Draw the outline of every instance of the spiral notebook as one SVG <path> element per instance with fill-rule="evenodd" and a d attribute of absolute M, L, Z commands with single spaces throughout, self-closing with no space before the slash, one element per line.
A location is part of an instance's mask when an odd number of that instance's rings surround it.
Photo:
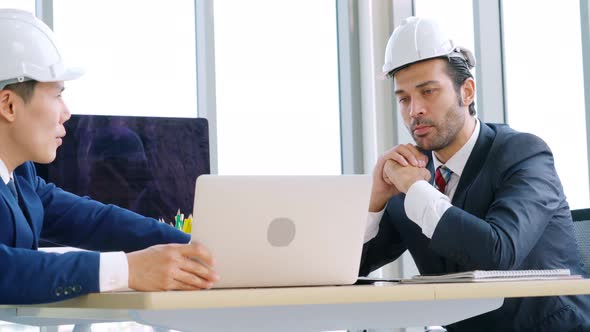
<path fill-rule="evenodd" d="M 403 279 L 401 283 L 436 283 L 469 282 L 485 282 L 508 281 L 541 280 L 570 279 L 582 279 L 581 275 L 571 275 L 570 269 L 550 269 L 546 270 L 480 270 L 438 275 L 419 275 L 415 276 L 410 279 Z"/>

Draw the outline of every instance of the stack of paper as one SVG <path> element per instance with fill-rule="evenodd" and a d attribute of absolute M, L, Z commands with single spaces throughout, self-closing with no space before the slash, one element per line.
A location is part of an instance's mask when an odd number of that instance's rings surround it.
<path fill-rule="evenodd" d="M 552 269 L 550 270 L 508 270 L 504 271 L 494 270 L 487 271 L 483 270 L 479 270 L 449 274 L 435 275 L 418 275 L 401 281 L 405 283 L 439 283 L 462 282 L 481 282 L 504 281 L 540 280 L 569 279 L 581 279 L 581 275 L 571 275 L 570 269 Z"/>

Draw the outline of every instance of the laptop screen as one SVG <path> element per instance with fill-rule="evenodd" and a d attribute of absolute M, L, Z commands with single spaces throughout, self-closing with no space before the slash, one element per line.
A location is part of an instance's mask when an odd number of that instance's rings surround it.
<path fill-rule="evenodd" d="M 170 221 L 179 209 L 184 213 L 190 213 L 193 207 L 194 183 L 198 175 L 210 173 L 208 127 L 206 119 L 198 118 L 172 118 L 86 115 L 72 115 L 71 119 L 65 123 L 67 133 L 62 146 L 58 148 L 56 160 L 48 165 L 36 165 L 38 175 L 64 189 L 81 196 L 87 196 L 104 203 L 117 205 L 149 217 L 160 218 Z"/>

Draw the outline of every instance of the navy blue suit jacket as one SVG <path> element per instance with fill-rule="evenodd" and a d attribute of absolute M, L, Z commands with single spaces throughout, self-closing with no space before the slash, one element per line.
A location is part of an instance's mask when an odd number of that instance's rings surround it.
<path fill-rule="evenodd" d="M 474 270 L 500 270 L 569 268 L 573 274 L 584 274 L 578 252 L 570 211 L 554 166 L 553 156 L 547 145 L 539 138 L 533 135 L 517 132 L 504 125 L 483 124 L 475 146 L 467 162 L 452 201 L 453 206 L 446 211 L 440 220 L 431 239 L 422 234 L 421 228 L 407 217 L 404 208 L 404 194 L 395 196 L 388 202 L 377 236 L 364 245 L 360 273 L 364 275 L 398 258 L 405 250 L 409 250 L 421 274 L 447 273 Z M 590 331 L 590 296 L 560 296 L 505 299 L 502 308 L 447 326 L 448 331 Z M 427 167 L 433 174 L 433 164 L 431 159 Z M 432 153 L 426 152 L 430 159 Z"/>
<path fill-rule="evenodd" d="M 38 177 L 33 164 L 28 161 L 13 172 L 19 198 L 18 203 L 3 181 L 0 181 L 0 304 L 28 304 L 59 301 L 86 293 L 99 292 L 99 255 L 98 251 L 136 251 L 156 244 L 171 243 L 188 243 L 190 236 L 153 219 L 143 217 L 130 211 L 111 205 L 105 205 L 85 197 L 80 197 L 64 191 Z M 87 252 L 72 252 L 63 254 L 45 253 L 37 251 L 39 238 L 55 243 L 91 250 Z"/>

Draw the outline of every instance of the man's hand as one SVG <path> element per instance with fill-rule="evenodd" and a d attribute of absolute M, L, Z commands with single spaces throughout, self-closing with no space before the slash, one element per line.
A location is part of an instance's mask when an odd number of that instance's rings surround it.
<path fill-rule="evenodd" d="M 406 166 L 402 166 L 397 163 L 390 160 L 387 160 L 384 167 L 384 172 L 389 179 L 398 190 L 406 194 L 408 190 L 416 181 L 423 180 L 429 181 L 431 177 L 430 172 L 425 168 L 415 167 L 410 165 Z"/>
<path fill-rule="evenodd" d="M 377 212 L 382 210 L 389 199 L 403 191 L 397 188 L 385 172 L 385 165 L 387 161 L 392 161 L 402 166 L 410 166 L 424 168 L 428 162 L 428 158 L 417 149 L 414 145 L 408 144 L 405 144 L 396 146 L 385 153 L 379 158 L 373 172 L 373 183 L 369 209 L 370 212 Z"/>
<path fill-rule="evenodd" d="M 213 283 L 220 278 L 213 269 L 213 258 L 207 248 L 197 242 L 188 244 L 170 244 L 153 246 L 143 250 L 132 252 L 127 254 L 129 269 L 129 287 L 136 290 L 145 291 L 176 290 L 191 290 L 211 288 Z"/>

